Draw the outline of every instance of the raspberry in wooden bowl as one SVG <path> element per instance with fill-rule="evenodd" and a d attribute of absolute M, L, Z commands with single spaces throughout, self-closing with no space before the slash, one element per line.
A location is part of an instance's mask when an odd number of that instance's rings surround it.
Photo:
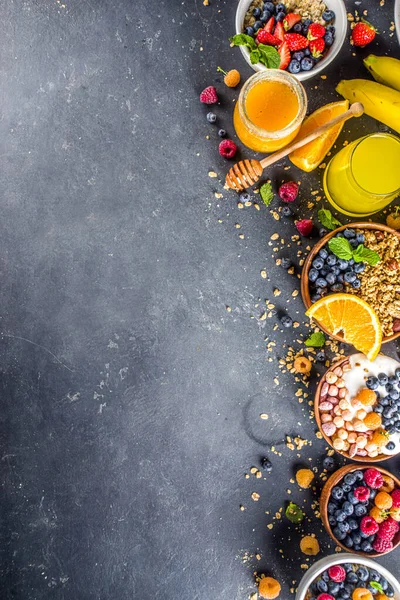
<path fill-rule="evenodd" d="M 325 440 L 335 450 L 347 458 L 362 462 L 380 462 L 400 453 L 400 362 L 381 353 L 372 363 L 362 353 L 357 353 L 343 359 L 331 366 L 322 377 L 319 383 L 314 400 L 314 411 L 318 427 Z"/>
<path fill-rule="evenodd" d="M 334 541 L 347 552 L 353 552 L 364 556 L 375 557 L 381 556 L 390 552 L 400 544 L 400 480 L 388 471 L 379 466 L 371 465 L 359 465 L 349 464 L 336 471 L 326 482 L 320 497 L 320 510 L 323 523 L 327 531 Z"/>

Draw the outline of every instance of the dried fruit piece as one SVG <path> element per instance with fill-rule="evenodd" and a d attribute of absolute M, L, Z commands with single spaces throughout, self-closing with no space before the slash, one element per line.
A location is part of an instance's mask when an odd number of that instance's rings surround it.
<path fill-rule="evenodd" d="M 310 487 L 311 483 L 314 478 L 314 473 L 309 469 L 301 469 L 297 471 L 296 476 L 296 480 L 298 484 L 301 488 L 306 489 Z"/>

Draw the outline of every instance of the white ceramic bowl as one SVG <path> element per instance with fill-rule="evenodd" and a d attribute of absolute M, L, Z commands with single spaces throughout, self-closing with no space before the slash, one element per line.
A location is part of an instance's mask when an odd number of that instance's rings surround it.
<path fill-rule="evenodd" d="M 400 600 L 400 583 L 388 570 L 372 559 L 351 553 L 347 553 L 342 555 L 338 554 L 328 556 L 318 561 L 308 570 L 300 581 L 296 595 L 295 600 L 304 600 L 308 589 L 314 580 L 324 571 L 331 566 L 344 563 L 353 563 L 371 568 L 375 570 L 386 578 L 389 584 L 393 587 L 395 594 L 393 600 Z"/>
<path fill-rule="evenodd" d="M 334 42 L 326 54 L 311 71 L 305 72 L 301 72 L 295 76 L 301 81 L 309 79 L 322 72 L 335 58 L 339 52 L 343 44 L 346 37 L 347 27 L 347 14 L 345 5 L 343 0 L 326 0 L 326 4 L 329 9 L 334 11 L 336 16 L 334 24 L 336 29 Z M 236 15 L 235 26 L 237 34 L 243 32 L 243 24 L 245 15 L 252 1 L 253 0 L 239 0 Z M 266 70 L 265 66 L 259 63 L 253 65 L 250 61 L 249 50 L 243 46 L 239 47 L 247 63 L 256 71 Z"/>
<path fill-rule="evenodd" d="M 394 11 L 394 16 L 398 41 L 399 41 L 400 44 L 400 0 L 395 0 Z"/>

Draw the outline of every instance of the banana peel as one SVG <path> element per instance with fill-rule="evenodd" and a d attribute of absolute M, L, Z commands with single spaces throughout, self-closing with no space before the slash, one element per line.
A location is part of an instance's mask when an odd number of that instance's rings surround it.
<path fill-rule="evenodd" d="M 396 90 L 400 91 L 400 60 L 392 57 L 384 56 L 378 56 L 371 54 L 363 60 L 364 64 L 376 82 L 386 85 Z"/>

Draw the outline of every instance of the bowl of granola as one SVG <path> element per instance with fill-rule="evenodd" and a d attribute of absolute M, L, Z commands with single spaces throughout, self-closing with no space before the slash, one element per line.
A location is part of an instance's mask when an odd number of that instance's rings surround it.
<path fill-rule="evenodd" d="M 304 264 L 301 277 L 301 292 L 304 303 L 307 309 L 315 302 L 327 294 L 344 292 L 357 295 L 374 309 L 378 316 L 382 327 L 382 344 L 391 341 L 400 336 L 400 232 L 382 224 L 367 222 L 360 222 L 342 226 L 328 233 L 313 247 Z M 344 246 L 353 254 L 346 259 L 338 257 L 336 246 Z M 342 342 L 342 337 L 326 332 L 334 338 Z"/>
<path fill-rule="evenodd" d="M 344 0 L 330 0 L 328 5 L 322 0 L 285 0 L 281 1 L 249 0 L 240 0 L 237 8 L 235 26 L 237 34 L 230 39 L 232 43 L 239 46 L 246 61 L 256 71 L 261 71 L 267 68 L 277 68 L 286 70 L 303 82 L 321 72 L 335 59 L 345 40 L 347 28 L 347 15 Z"/>

